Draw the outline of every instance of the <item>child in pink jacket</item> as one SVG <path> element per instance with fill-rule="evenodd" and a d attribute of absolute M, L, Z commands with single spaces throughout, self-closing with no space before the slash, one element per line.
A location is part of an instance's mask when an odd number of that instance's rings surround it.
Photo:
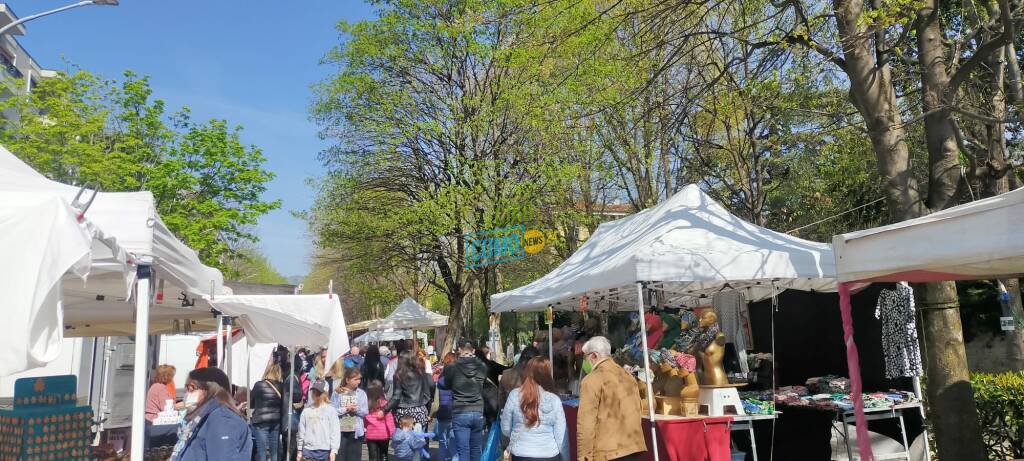
<path fill-rule="evenodd" d="M 365 427 L 365 438 L 369 457 L 369 461 L 386 461 L 390 440 L 395 431 L 394 419 L 391 413 L 385 413 L 383 410 L 388 402 L 384 397 L 383 384 L 375 380 L 367 385 L 366 392 L 368 404 L 368 414 L 364 417 Z"/>

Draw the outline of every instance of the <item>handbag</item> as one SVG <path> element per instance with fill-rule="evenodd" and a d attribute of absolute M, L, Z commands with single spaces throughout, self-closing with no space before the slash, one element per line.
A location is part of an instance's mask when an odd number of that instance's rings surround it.
<path fill-rule="evenodd" d="M 493 382 L 486 378 L 482 387 L 482 394 L 484 402 L 484 416 L 489 421 L 493 421 L 497 419 L 501 411 L 500 404 L 500 393 L 498 387 Z"/>
<path fill-rule="evenodd" d="M 504 451 L 501 445 L 501 438 L 502 434 L 499 420 L 495 421 L 491 424 L 481 456 L 481 461 L 497 461 L 502 459 Z"/>

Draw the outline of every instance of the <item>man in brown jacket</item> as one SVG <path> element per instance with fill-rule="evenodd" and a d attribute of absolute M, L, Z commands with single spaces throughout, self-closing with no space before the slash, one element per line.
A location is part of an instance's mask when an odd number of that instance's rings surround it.
<path fill-rule="evenodd" d="M 586 342 L 582 349 L 586 361 L 590 364 L 592 369 L 581 383 L 577 425 L 577 443 L 578 461 L 602 461 L 631 460 L 647 450 L 642 430 L 640 396 L 635 379 L 611 358 L 611 345 L 605 337 L 597 336 Z"/>

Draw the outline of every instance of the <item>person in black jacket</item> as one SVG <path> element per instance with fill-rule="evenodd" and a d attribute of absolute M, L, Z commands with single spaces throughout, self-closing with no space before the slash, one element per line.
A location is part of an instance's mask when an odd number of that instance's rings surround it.
<path fill-rule="evenodd" d="M 250 421 L 255 437 L 256 461 L 266 461 L 269 452 L 270 461 L 278 461 L 278 454 L 283 403 L 283 388 L 281 367 L 277 363 L 273 363 L 267 367 L 262 380 L 256 383 L 251 391 L 252 405 L 252 415 Z"/>
<path fill-rule="evenodd" d="M 446 367 L 443 372 L 445 387 L 451 390 L 453 399 L 452 422 L 455 441 L 455 448 L 460 461 L 480 461 L 483 443 L 483 432 L 485 427 L 484 406 L 484 385 L 488 374 L 487 366 L 475 355 L 476 345 L 470 340 L 460 340 L 459 357 L 456 362 Z"/>
<path fill-rule="evenodd" d="M 377 345 L 370 345 L 367 350 L 364 358 L 363 363 L 360 367 L 360 371 L 363 378 L 360 386 L 365 390 L 368 384 L 374 381 L 385 382 L 385 365 L 381 362 L 379 348 Z"/>
<path fill-rule="evenodd" d="M 401 353 L 393 379 L 393 383 L 387 397 L 388 402 L 385 411 L 393 413 L 397 427 L 400 418 L 407 416 L 412 417 L 419 426 L 416 430 L 423 431 L 427 429 L 429 421 L 429 411 L 432 404 L 434 393 L 434 383 L 431 375 L 424 372 L 421 364 L 422 362 L 413 351 L 408 350 Z"/>

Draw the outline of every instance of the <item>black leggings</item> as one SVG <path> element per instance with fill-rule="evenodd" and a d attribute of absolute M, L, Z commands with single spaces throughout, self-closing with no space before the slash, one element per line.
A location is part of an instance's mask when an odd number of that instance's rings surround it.
<path fill-rule="evenodd" d="M 368 457 L 369 461 L 387 461 L 388 457 L 389 440 L 379 440 L 369 441 L 369 439 L 366 443 L 368 451 Z"/>
<path fill-rule="evenodd" d="M 364 438 L 362 437 L 356 438 L 353 432 L 341 432 L 341 441 L 338 453 L 336 457 L 336 461 L 361 461 L 362 453 L 362 449 Z"/>

